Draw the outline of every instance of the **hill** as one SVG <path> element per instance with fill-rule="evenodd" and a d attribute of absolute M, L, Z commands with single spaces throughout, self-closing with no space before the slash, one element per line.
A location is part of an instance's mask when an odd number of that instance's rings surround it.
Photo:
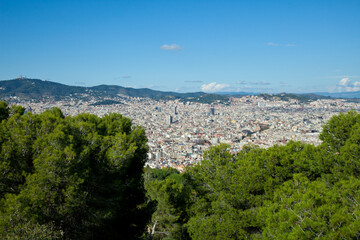
<path fill-rule="evenodd" d="M 310 94 L 302 94 L 284 93 L 281 93 L 277 94 L 259 94 L 258 96 L 262 97 L 265 99 L 273 100 L 276 99 L 284 101 L 289 101 L 290 99 L 294 99 L 299 101 L 300 102 L 308 102 L 315 101 L 319 99 L 327 99 L 331 98 L 331 97 L 314 94 L 308 93 Z"/>
<path fill-rule="evenodd" d="M 357 91 L 353 92 L 342 92 L 334 93 L 322 92 L 316 93 L 317 95 L 328 96 L 334 98 L 360 98 L 360 91 Z"/>
<path fill-rule="evenodd" d="M 136 97 L 158 99 L 179 99 L 184 102 L 188 101 L 193 102 L 210 103 L 228 103 L 230 97 L 239 97 L 249 95 L 257 95 L 265 98 L 266 99 L 277 99 L 287 101 L 294 99 L 304 102 L 314 101 L 318 99 L 337 98 L 346 98 L 355 101 L 360 97 L 360 92 L 332 93 L 318 93 L 296 94 L 290 93 L 268 94 L 237 92 L 224 92 L 211 94 L 202 92 L 183 93 L 159 91 L 146 88 L 137 89 L 113 85 L 100 85 L 91 87 L 71 86 L 59 83 L 44 80 L 25 78 L 19 78 L 11 80 L 4 80 L 0 81 L 0 99 L 7 99 L 11 97 L 17 97 L 23 99 L 31 99 L 37 101 L 45 99 L 49 99 L 60 100 L 70 98 L 68 97 L 74 98 L 87 99 L 91 97 L 101 98 L 130 97 Z"/>
<path fill-rule="evenodd" d="M 46 98 L 50 97 L 59 98 L 73 94 L 78 93 L 85 93 L 86 89 L 82 87 L 68 86 L 63 84 L 47 81 L 37 79 L 19 78 L 17 79 L 0 81 L 0 97 L 5 98 L 11 96 L 15 96 L 20 98 L 39 99 Z"/>
<path fill-rule="evenodd" d="M 144 88 L 139 89 L 129 88 L 113 85 L 102 85 L 91 87 L 70 86 L 54 82 L 36 79 L 22 78 L 16 78 L 18 79 L 0 81 L 0 98 L 5 99 L 11 97 L 16 97 L 26 99 L 40 100 L 48 98 L 52 98 L 57 100 L 64 99 L 71 97 L 85 98 L 90 96 L 104 98 L 110 98 L 122 96 L 129 97 L 137 97 L 159 99 L 191 99 L 191 100 L 199 98 L 201 99 L 209 94 L 211 98 L 205 98 L 212 102 L 218 100 L 225 101 L 229 99 L 225 97 L 201 92 L 187 93 L 166 92 L 153 90 L 152 89 Z"/>

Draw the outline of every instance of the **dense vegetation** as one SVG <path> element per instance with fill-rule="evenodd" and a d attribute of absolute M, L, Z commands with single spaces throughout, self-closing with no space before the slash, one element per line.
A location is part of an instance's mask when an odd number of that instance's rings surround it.
<path fill-rule="evenodd" d="M 298 142 L 291 142 L 284 146 L 274 146 L 265 150 L 255 146 L 245 147 L 239 154 L 229 152 L 230 146 L 223 144 L 213 147 L 205 153 L 203 161 L 181 173 L 174 169 L 157 169 L 143 168 L 147 150 L 144 130 L 130 125 L 130 120 L 118 114 L 110 114 L 100 118 L 90 114 L 83 114 L 73 117 L 64 117 L 59 109 L 55 108 L 38 115 L 27 113 L 19 106 L 8 107 L 6 103 L 0 101 L 0 239 L 220 239 L 360 239 L 360 115 L 353 111 L 335 116 L 325 125 L 320 136 L 323 143 L 318 147 Z"/>
<path fill-rule="evenodd" d="M 9 108 L 6 103 L 0 102 L 0 173 L 0 239 L 138 239 L 143 233 L 151 213 L 148 208 L 145 199 L 142 174 L 147 152 L 146 137 L 143 129 L 132 126 L 130 120 L 118 114 L 110 114 L 100 118 L 90 114 L 81 114 L 75 117 L 64 117 L 60 110 L 56 108 L 46 111 L 39 115 L 28 113 L 24 114 L 24 109 L 17 106 Z"/>

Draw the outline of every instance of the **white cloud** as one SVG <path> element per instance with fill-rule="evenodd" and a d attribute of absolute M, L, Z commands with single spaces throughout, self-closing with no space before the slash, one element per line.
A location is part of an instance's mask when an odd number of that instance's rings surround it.
<path fill-rule="evenodd" d="M 284 46 L 289 47 L 296 47 L 296 44 L 287 44 Z"/>
<path fill-rule="evenodd" d="M 269 42 L 265 45 L 272 46 L 278 46 L 281 44 L 270 42 Z"/>
<path fill-rule="evenodd" d="M 165 44 L 161 46 L 160 49 L 165 50 L 179 50 L 183 49 L 183 47 L 176 44 L 173 44 L 169 45 Z"/>
<path fill-rule="evenodd" d="M 201 90 L 205 92 L 214 92 L 223 90 L 223 89 L 228 87 L 231 85 L 225 84 L 219 84 L 215 82 L 213 82 L 208 84 L 204 84 L 201 86 Z"/>
<path fill-rule="evenodd" d="M 360 82 L 358 81 L 353 81 L 349 78 L 347 77 L 345 77 L 341 79 L 337 85 L 336 91 L 337 90 L 339 92 L 347 92 L 360 91 Z"/>
<path fill-rule="evenodd" d="M 346 77 L 344 78 L 343 78 L 339 81 L 339 85 L 343 86 L 347 86 L 350 82 L 350 79 Z"/>

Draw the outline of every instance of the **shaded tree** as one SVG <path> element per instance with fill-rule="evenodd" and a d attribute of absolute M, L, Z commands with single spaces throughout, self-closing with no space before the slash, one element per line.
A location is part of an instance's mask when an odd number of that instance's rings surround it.
<path fill-rule="evenodd" d="M 7 103 L 3 101 L 0 101 L 0 123 L 3 120 L 8 118 L 9 114 L 9 108 Z"/>
<path fill-rule="evenodd" d="M 20 237 L 42 239 L 138 239 L 143 233 L 151 213 L 146 206 L 142 174 L 148 148 L 146 144 L 147 140 L 143 129 L 132 125 L 130 120 L 118 114 L 110 114 L 100 118 L 90 114 L 83 114 L 73 117 L 65 117 L 60 110 L 56 108 L 46 111 L 39 115 L 29 113 L 21 115 L 23 109 L 17 108 L 16 112 L 0 124 L 0 144 L 1 149 L 0 166 L 1 171 L 0 182 L 0 235 L 2 239 L 15 239 Z"/>
<path fill-rule="evenodd" d="M 155 211 L 152 216 L 152 220 L 149 225 L 149 234 L 148 232 L 149 239 L 189 239 L 189 237 L 185 225 L 188 219 L 186 209 L 191 191 L 191 189 L 183 175 L 179 173 L 176 169 L 169 168 L 159 169 L 154 169 L 146 168 L 144 173 L 145 177 L 145 185 L 149 199 L 155 204 Z"/>

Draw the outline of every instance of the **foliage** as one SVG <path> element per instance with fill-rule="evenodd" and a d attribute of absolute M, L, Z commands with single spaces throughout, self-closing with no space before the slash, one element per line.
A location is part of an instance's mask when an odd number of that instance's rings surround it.
<path fill-rule="evenodd" d="M 118 114 L 109 114 L 101 118 L 88 114 L 83 114 L 73 117 L 65 117 L 59 109 L 48 110 L 39 115 L 28 113 L 24 114 L 19 107 L 14 110 L 0 125 L 0 230 L 0 239 L 137 239 L 143 232 L 150 215 L 145 200 L 142 174 L 148 148 L 146 144 L 147 140 L 143 129 L 131 125 L 131 121 Z"/>
<path fill-rule="evenodd" d="M 346 180 L 342 180 L 334 185 L 329 185 L 320 180 L 311 181 L 302 174 L 297 174 L 289 181 L 284 183 L 280 188 L 275 191 L 274 198 L 265 202 L 262 214 L 265 220 L 265 227 L 263 233 L 264 238 L 277 239 L 358 239 L 360 236 L 360 222 L 358 218 L 360 211 L 358 204 L 360 200 L 360 180 L 352 177 Z"/>
<path fill-rule="evenodd" d="M 155 211 L 152 217 L 152 220 L 149 225 L 149 231 L 148 235 L 153 239 L 189 239 L 184 223 L 189 219 L 186 212 L 186 207 L 188 204 L 189 195 L 191 190 L 186 183 L 184 176 L 175 169 L 170 168 L 158 169 L 145 168 L 145 187 L 147 191 L 149 199 L 156 204 Z"/>
<path fill-rule="evenodd" d="M 255 238 L 261 234 L 262 230 L 262 224 L 258 217 L 258 210 L 262 205 L 264 200 L 272 197 L 273 191 L 285 181 L 291 178 L 294 172 L 307 171 L 310 177 L 316 176 L 316 172 L 311 170 L 306 157 L 308 152 L 313 150 L 312 147 L 296 142 L 292 142 L 283 147 L 275 146 L 266 150 L 264 149 L 247 147 L 238 154 L 234 156 L 228 152 L 229 146 L 225 145 L 220 145 L 212 149 L 205 155 L 204 160 L 201 164 L 189 170 L 187 173 L 191 179 L 197 193 L 190 210 L 193 215 L 188 223 L 191 236 L 195 239 L 232 239 Z"/>
<path fill-rule="evenodd" d="M 357 136 L 360 138 L 356 133 L 360 127 L 360 115 L 353 111 L 349 111 L 347 114 L 341 113 L 338 115 L 331 118 L 328 123 L 325 124 L 323 128 L 323 132 L 321 133 L 320 138 L 331 150 L 337 151 L 347 143 L 347 141 L 354 141 L 358 144 L 360 142 L 356 142 L 357 139 L 350 139 L 351 136 L 353 138 Z"/>
<path fill-rule="evenodd" d="M 0 101 L 0 123 L 3 120 L 8 118 L 9 114 L 9 108 L 7 103 L 6 102 Z"/>

